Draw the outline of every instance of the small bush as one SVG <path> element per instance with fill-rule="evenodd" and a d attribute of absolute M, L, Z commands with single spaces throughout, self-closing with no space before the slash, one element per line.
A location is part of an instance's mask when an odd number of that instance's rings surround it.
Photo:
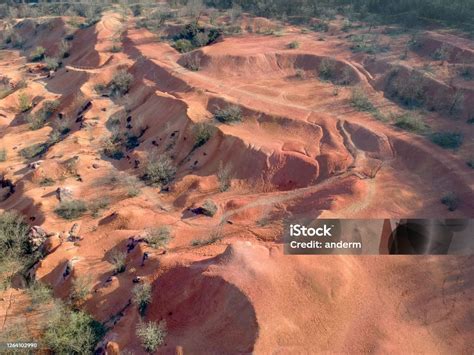
<path fill-rule="evenodd" d="M 39 185 L 42 186 L 50 186 L 54 185 L 55 181 L 55 180 L 49 177 L 44 177 L 40 180 Z"/>
<path fill-rule="evenodd" d="M 102 325 L 87 314 L 81 311 L 71 311 L 61 304 L 55 306 L 48 318 L 43 337 L 45 344 L 56 354 L 90 354 L 94 353 L 94 349 L 99 340 L 105 335 L 105 330 Z"/>
<path fill-rule="evenodd" d="M 111 91 L 112 94 L 116 96 L 122 96 L 126 94 L 128 92 L 133 81 L 133 75 L 127 72 L 126 70 L 122 69 L 115 73 L 113 77 L 111 82 L 109 83 L 109 87 Z"/>
<path fill-rule="evenodd" d="M 127 193 L 127 197 L 131 198 L 134 197 L 138 196 L 141 192 L 140 185 L 138 179 L 134 176 L 128 176 L 124 181 Z"/>
<path fill-rule="evenodd" d="M 398 116 L 394 124 L 395 126 L 404 130 L 405 130 L 417 133 L 422 133 L 426 130 L 426 126 L 423 121 L 421 117 L 415 114 L 411 113 L 405 113 L 405 114 Z"/>
<path fill-rule="evenodd" d="M 7 159 L 7 152 L 5 148 L 1 148 L 3 149 L 0 149 L 0 162 L 5 162 Z"/>
<path fill-rule="evenodd" d="M 331 60 L 326 58 L 321 61 L 319 68 L 319 77 L 323 80 L 333 80 L 335 77 L 335 62 Z"/>
<path fill-rule="evenodd" d="M 56 209 L 54 210 L 57 215 L 65 219 L 70 220 L 80 218 L 87 210 L 85 202 L 81 200 L 67 200 L 69 201 L 64 201 L 60 203 Z"/>
<path fill-rule="evenodd" d="M 15 212 L 8 212 L 0 213 L 0 261 L 6 256 L 10 254 L 16 257 L 20 257 L 29 252 L 28 241 L 28 231 L 29 227 L 22 216 Z"/>
<path fill-rule="evenodd" d="M 176 174 L 176 168 L 173 163 L 171 159 L 166 155 L 161 155 L 157 158 L 152 157 L 149 161 L 146 167 L 145 172 L 143 179 L 147 181 L 153 185 L 161 186 L 169 184 L 174 178 Z"/>
<path fill-rule="evenodd" d="M 102 144 L 102 151 L 104 155 L 110 158 L 115 160 L 119 160 L 123 158 L 124 157 L 124 153 L 122 151 L 121 145 L 121 141 L 116 139 L 116 137 L 110 137 L 112 138 L 107 138 L 103 139 Z"/>
<path fill-rule="evenodd" d="M 397 97 L 402 104 L 409 107 L 416 107 L 420 106 L 424 103 L 425 99 L 425 91 L 423 83 L 423 75 L 418 72 L 412 71 L 407 79 L 402 76 L 396 78 L 391 85 L 391 95 Z M 398 74 L 394 71 L 391 76 L 395 76 Z"/>
<path fill-rule="evenodd" d="M 436 144 L 443 148 L 448 149 L 456 149 L 460 147 L 463 143 L 463 136 L 461 133 L 455 132 L 436 132 L 431 135 L 431 141 Z"/>
<path fill-rule="evenodd" d="M 24 148 L 19 151 L 20 155 L 24 158 L 29 160 L 40 156 L 47 152 L 47 151 L 49 147 L 47 143 L 38 143 Z"/>
<path fill-rule="evenodd" d="M 166 248 L 171 239 L 170 229 L 166 226 L 162 226 L 158 228 L 152 228 L 148 230 L 147 230 L 146 234 L 145 239 L 150 246 L 155 249 L 162 248 Z"/>
<path fill-rule="evenodd" d="M 295 49 L 299 48 L 300 44 L 298 41 L 293 41 L 289 43 L 288 43 L 287 47 L 290 49 Z"/>
<path fill-rule="evenodd" d="M 115 44 L 108 50 L 113 53 L 117 53 L 121 52 L 123 48 L 121 47 L 123 46 Z"/>
<path fill-rule="evenodd" d="M 351 102 L 352 106 L 356 108 L 359 111 L 374 111 L 375 109 L 374 105 L 371 102 L 367 96 L 363 91 L 361 88 L 354 88 L 352 91 Z"/>
<path fill-rule="evenodd" d="M 58 59 L 51 57 L 46 57 L 45 60 L 44 59 L 46 69 L 52 71 L 56 71 L 59 67 L 60 65 Z"/>
<path fill-rule="evenodd" d="M 449 58 L 450 54 L 449 52 L 450 52 L 449 48 L 443 44 L 442 46 L 437 49 L 433 52 L 432 57 L 435 60 L 442 60 L 440 61 L 446 60 Z"/>
<path fill-rule="evenodd" d="M 450 211 L 454 211 L 458 208 L 460 200 L 456 194 L 452 192 L 445 194 L 441 199 L 441 203 L 447 206 L 448 210 Z"/>
<path fill-rule="evenodd" d="M 199 71 L 201 67 L 200 66 L 200 57 L 196 55 L 186 54 L 187 55 L 183 55 L 183 66 L 187 69 L 193 71 Z"/>
<path fill-rule="evenodd" d="M 203 204 L 202 206 L 203 214 L 210 217 L 213 217 L 217 211 L 217 205 L 211 200 L 206 200 Z"/>
<path fill-rule="evenodd" d="M 127 253 L 123 252 L 116 250 L 115 249 L 112 253 L 111 258 L 111 262 L 114 268 L 114 273 L 121 273 L 125 271 L 126 269 L 126 259 Z"/>
<path fill-rule="evenodd" d="M 320 22 L 313 24 L 312 27 L 313 30 L 319 32 L 327 32 L 329 29 L 329 25 L 327 21 L 320 21 Z"/>
<path fill-rule="evenodd" d="M 139 323 L 136 330 L 136 334 L 140 340 L 143 347 L 147 352 L 152 353 L 156 351 L 160 346 L 164 344 L 164 340 L 167 334 L 166 327 L 166 322 L 163 320 L 158 323 L 152 321 L 144 323 Z"/>
<path fill-rule="evenodd" d="M 109 205 L 111 200 L 107 197 L 101 197 L 89 203 L 88 208 L 91 212 L 93 217 L 96 218 L 100 216 L 102 210 L 106 209 Z"/>
<path fill-rule="evenodd" d="M 302 80 L 306 78 L 306 74 L 304 70 L 299 68 L 295 70 L 295 77 L 298 79 Z"/>
<path fill-rule="evenodd" d="M 44 284 L 38 281 L 36 281 L 28 288 L 27 292 L 31 299 L 33 305 L 36 305 L 48 303 L 52 301 L 53 297 L 51 288 Z"/>
<path fill-rule="evenodd" d="M 39 111 L 37 114 L 29 114 L 26 116 L 26 120 L 31 131 L 32 130 L 36 130 L 40 129 L 44 127 L 46 123 L 46 121 Z"/>
<path fill-rule="evenodd" d="M 194 141 L 194 148 L 197 148 L 203 146 L 211 137 L 213 133 L 213 126 L 203 122 L 199 123 L 198 123 L 193 127 Z"/>
<path fill-rule="evenodd" d="M 191 246 L 204 246 L 213 244 L 218 241 L 222 239 L 222 237 L 220 229 L 214 229 L 209 236 L 209 237 L 202 239 L 195 239 L 191 242 Z"/>
<path fill-rule="evenodd" d="M 71 300 L 76 304 L 83 302 L 90 293 L 92 289 L 92 281 L 90 275 L 86 275 L 88 276 L 81 276 L 73 280 L 72 285 Z"/>
<path fill-rule="evenodd" d="M 227 191 L 230 188 L 231 184 L 231 171 L 232 169 L 230 164 L 224 166 L 221 160 L 217 173 L 217 177 L 219 182 L 219 188 L 221 192 Z"/>
<path fill-rule="evenodd" d="M 66 36 L 64 40 L 62 40 L 59 46 L 58 51 L 58 58 L 60 59 L 69 57 L 70 53 L 71 44 L 68 42 L 68 36 Z M 71 40 L 73 39 L 73 35 L 72 34 L 69 36 L 72 36 Z"/>
<path fill-rule="evenodd" d="M 474 169 L 474 158 L 469 159 L 466 163 L 469 168 Z"/>
<path fill-rule="evenodd" d="M 30 96 L 24 92 L 21 92 L 18 96 L 18 108 L 21 113 L 30 110 L 32 107 L 32 101 Z"/>
<path fill-rule="evenodd" d="M 60 102 L 59 100 L 47 100 L 43 102 L 42 108 L 41 110 L 44 115 L 48 118 L 49 117 L 59 108 Z"/>
<path fill-rule="evenodd" d="M 176 41 L 175 41 L 173 45 L 173 47 L 181 53 L 185 53 L 193 50 L 194 48 L 193 44 L 189 40 L 185 39 L 180 39 Z"/>
<path fill-rule="evenodd" d="M 43 60 L 45 56 L 45 52 L 46 52 L 45 48 L 39 46 L 35 48 L 30 55 L 30 61 L 35 62 L 37 62 Z"/>
<path fill-rule="evenodd" d="M 241 121 L 242 119 L 242 113 L 241 108 L 235 105 L 230 105 L 225 108 L 221 109 L 219 108 L 215 111 L 214 116 L 215 119 L 223 123 L 228 123 Z"/>
<path fill-rule="evenodd" d="M 107 85 L 103 83 L 98 83 L 94 85 L 94 90 L 97 94 L 101 94 L 107 89 Z"/>
<path fill-rule="evenodd" d="M 147 283 L 141 283 L 143 284 L 138 284 L 132 288 L 132 300 L 133 302 L 137 307 L 141 315 L 144 315 L 146 308 L 151 301 L 152 297 L 151 292 L 151 285 Z"/>

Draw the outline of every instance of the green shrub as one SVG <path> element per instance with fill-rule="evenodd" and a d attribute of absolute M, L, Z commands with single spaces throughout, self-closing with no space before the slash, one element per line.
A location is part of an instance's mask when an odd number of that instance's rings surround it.
<path fill-rule="evenodd" d="M 220 37 L 222 33 L 222 29 L 213 28 L 209 29 L 199 26 L 197 22 L 193 22 L 186 25 L 182 31 L 173 37 L 174 42 L 174 46 L 178 51 L 182 52 L 186 52 L 191 50 L 195 48 L 205 46 L 214 43 Z"/>
<path fill-rule="evenodd" d="M 469 159 L 466 163 L 469 168 L 474 169 L 474 158 Z"/>
<path fill-rule="evenodd" d="M 31 109 L 32 107 L 32 101 L 30 96 L 24 92 L 21 92 L 18 96 L 18 108 L 20 112 L 25 112 Z"/>
<path fill-rule="evenodd" d="M 102 151 L 104 155 L 112 159 L 119 160 L 123 158 L 124 157 L 124 153 L 122 151 L 121 144 L 122 144 L 121 140 L 120 140 L 113 136 L 113 137 L 103 139 L 102 144 Z"/>
<path fill-rule="evenodd" d="M 148 229 L 146 233 L 145 239 L 150 246 L 155 249 L 162 248 L 166 248 L 171 239 L 170 229 L 166 226 L 160 226 L 162 227 Z"/>
<path fill-rule="evenodd" d="M 413 71 L 408 75 L 408 79 L 402 76 L 398 76 L 396 72 L 392 72 L 392 76 L 397 76 L 394 80 L 391 89 L 391 95 L 398 98 L 400 102 L 406 106 L 411 107 L 416 107 L 420 106 L 424 103 L 425 99 L 425 90 L 423 84 L 423 75 L 417 72 Z"/>
<path fill-rule="evenodd" d="M 421 117 L 418 115 L 411 113 L 404 113 L 396 118 L 394 125 L 399 128 L 409 131 L 417 133 L 422 133 L 426 130 L 426 126 Z"/>
<path fill-rule="evenodd" d="M 158 323 L 152 321 L 144 323 L 139 323 L 136 330 L 137 337 L 139 338 L 143 347 L 147 352 L 152 353 L 156 351 L 160 346 L 164 344 L 164 340 L 167 334 L 166 327 L 166 322 L 163 320 Z"/>
<path fill-rule="evenodd" d="M 59 68 L 60 64 L 57 58 L 49 57 L 45 57 L 45 59 L 44 60 L 46 69 L 51 71 L 55 71 Z"/>
<path fill-rule="evenodd" d="M 321 21 L 312 25 L 312 29 L 317 32 L 327 32 L 329 29 L 329 25 L 327 21 Z"/>
<path fill-rule="evenodd" d="M 26 116 L 26 120 L 30 129 L 31 130 L 37 130 L 42 128 L 46 125 L 46 121 L 42 114 L 39 112 L 35 114 L 29 114 Z"/>
<path fill-rule="evenodd" d="M 106 209 L 110 204 L 110 199 L 107 197 L 100 197 L 89 203 L 88 208 L 90 210 L 93 217 L 96 218 L 100 216 L 102 210 Z"/>
<path fill-rule="evenodd" d="M 192 246 L 204 246 L 213 244 L 222 239 L 222 237 L 220 229 L 216 229 L 212 230 L 210 235 L 206 238 L 200 239 L 196 239 L 192 240 L 191 245 Z"/>
<path fill-rule="evenodd" d="M 157 158 L 154 157 L 150 158 L 145 169 L 145 173 L 143 179 L 147 181 L 153 185 L 161 186 L 169 184 L 174 178 L 176 174 L 176 168 L 173 163 L 171 159 L 166 155 L 161 155 Z"/>
<path fill-rule="evenodd" d="M 356 108 L 359 111 L 375 111 L 376 109 L 367 96 L 361 88 L 354 88 L 352 91 L 351 102 L 352 106 Z"/>
<path fill-rule="evenodd" d="M 64 40 L 62 40 L 59 46 L 58 51 L 58 58 L 60 59 L 69 57 L 70 53 L 71 44 L 67 41 L 69 37 L 67 35 Z M 71 40 L 73 39 L 73 35 L 72 34 L 69 36 L 72 36 Z"/>
<path fill-rule="evenodd" d="M 323 80 L 333 80 L 335 77 L 336 72 L 335 71 L 335 62 L 329 59 L 325 58 L 321 61 L 319 68 L 319 77 Z"/>
<path fill-rule="evenodd" d="M 141 315 L 144 315 L 146 308 L 151 301 L 152 297 L 151 292 L 151 285 L 147 283 L 141 283 L 133 287 L 132 292 L 132 300 L 133 302 L 137 307 Z"/>
<path fill-rule="evenodd" d="M 183 66 L 187 69 L 193 71 L 199 71 L 201 67 L 200 64 L 200 57 L 196 55 L 189 54 L 185 54 L 184 56 L 183 54 L 182 60 Z"/>
<path fill-rule="evenodd" d="M 300 44 L 298 41 L 293 41 L 289 43 L 288 43 L 287 47 L 290 49 L 295 49 L 299 48 Z"/>
<path fill-rule="evenodd" d="M 24 158 L 29 160 L 40 156 L 47 152 L 47 151 L 49 147 L 47 143 L 38 143 L 24 148 L 19 151 L 20 155 Z"/>
<path fill-rule="evenodd" d="M 140 184 L 138 180 L 135 176 L 128 176 L 124 181 L 127 193 L 127 197 L 129 197 L 129 198 L 138 196 L 141 193 Z"/>
<path fill-rule="evenodd" d="M 50 186 L 54 185 L 55 181 L 55 180 L 49 177 L 44 177 L 40 180 L 39 185 L 42 186 Z"/>
<path fill-rule="evenodd" d="M 0 214 L 0 260 L 9 255 L 21 257 L 21 256 L 29 253 L 28 238 L 27 236 L 29 227 L 22 216 L 15 212 L 6 211 Z"/>
<path fill-rule="evenodd" d="M 0 214 L 0 290 L 9 287 L 11 279 L 17 272 L 27 269 L 33 265 L 36 259 L 31 254 L 31 249 L 28 240 L 28 233 L 29 227 L 22 216 L 15 212 L 7 211 Z"/>
<path fill-rule="evenodd" d="M 242 119 L 242 112 L 239 106 L 233 105 L 228 105 L 228 106 L 222 109 L 219 108 L 215 111 L 214 116 L 215 119 L 223 123 L 228 123 L 241 121 Z"/>
<path fill-rule="evenodd" d="M 377 36 L 371 35 L 356 35 L 351 37 L 352 43 L 350 49 L 354 52 L 358 53 L 360 52 L 370 54 L 375 54 L 381 52 L 389 51 L 389 47 L 380 45 L 379 41 Z"/>
<path fill-rule="evenodd" d="M 212 137 L 213 131 L 213 126 L 204 122 L 201 122 L 196 124 L 193 128 L 194 140 L 194 148 L 197 148 L 202 146 Z"/>
<path fill-rule="evenodd" d="M 203 214 L 210 217 L 213 217 L 217 211 L 217 205 L 211 200 L 206 200 L 203 204 L 202 206 Z"/>
<path fill-rule="evenodd" d="M 94 90 L 97 94 L 101 94 L 107 89 L 107 85 L 103 83 L 98 83 L 94 85 Z"/>
<path fill-rule="evenodd" d="M 84 201 L 80 200 L 68 200 L 60 203 L 56 209 L 54 210 L 57 215 L 65 219 L 71 220 L 79 218 L 87 211 L 87 207 Z"/>
<path fill-rule="evenodd" d="M 0 149 L 0 162 L 5 162 L 7 159 L 7 152 L 5 148 L 1 148 L 3 149 Z"/>
<path fill-rule="evenodd" d="M 134 78 L 132 74 L 128 73 L 126 70 L 122 69 L 115 73 L 109 85 L 112 95 L 118 96 L 122 96 L 126 94 L 129 90 Z"/>
<path fill-rule="evenodd" d="M 219 183 L 219 188 L 221 192 L 227 191 L 230 188 L 231 184 L 231 165 L 229 164 L 225 166 L 223 165 L 222 160 L 219 164 L 219 167 L 217 172 L 217 176 Z"/>
<path fill-rule="evenodd" d="M 85 300 L 86 298 L 90 293 L 92 289 L 92 282 L 91 277 L 92 276 L 88 275 L 86 276 L 82 276 L 75 278 L 74 279 L 72 283 L 72 291 L 70 297 L 73 303 L 77 304 Z"/>
<path fill-rule="evenodd" d="M 126 259 L 127 255 L 125 252 L 117 251 L 119 250 L 114 250 L 111 255 L 111 262 L 114 268 L 114 272 L 117 273 L 121 273 L 125 271 L 126 269 Z"/>
<path fill-rule="evenodd" d="M 90 316 L 84 312 L 80 311 L 71 311 L 62 304 L 57 304 L 51 312 L 48 319 L 43 336 L 43 341 L 55 354 L 62 355 L 73 355 L 92 354 L 96 345 L 105 334 L 105 329 L 102 324 L 96 321 Z"/>
<path fill-rule="evenodd" d="M 31 52 L 30 57 L 30 61 L 35 62 L 43 60 L 45 56 L 45 52 L 46 52 L 45 48 L 38 46 Z"/>
<path fill-rule="evenodd" d="M 295 77 L 298 79 L 302 80 L 306 78 L 306 74 L 304 70 L 303 69 L 297 68 L 295 71 Z"/>
<path fill-rule="evenodd" d="M 432 57 L 435 60 L 442 60 L 440 61 L 446 60 L 449 58 L 450 52 L 449 48 L 445 45 L 443 44 L 442 46 L 438 48 L 433 52 Z"/>
<path fill-rule="evenodd" d="M 27 292 L 31 299 L 33 305 L 43 304 L 51 302 L 53 300 L 53 296 L 52 291 L 50 287 L 38 281 L 36 281 L 28 288 Z"/>
<path fill-rule="evenodd" d="M 59 108 L 60 102 L 59 100 L 47 100 L 43 102 L 41 110 L 45 117 L 49 118 L 55 111 Z"/>
<path fill-rule="evenodd" d="M 460 147 L 463 143 L 463 136 L 461 133 L 455 132 L 436 132 L 431 135 L 431 141 L 436 144 L 443 148 L 448 149 L 456 149 Z"/>
<path fill-rule="evenodd" d="M 448 210 L 450 211 L 454 211 L 458 208 L 460 200 L 459 199 L 457 195 L 453 192 L 450 192 L 446 194 L 441 198 L 441 203 L 447 206 Z"/>
<path fill-rule="evenodd" d="M 180 39 L 176 41 L 175 41 L 173 45 L 173 47 L 181 53 L 185 53 L 193 50 L 194 48 L 193 43 L 192 45 L 191 41 L 184 39 Z"/>
<path fill-rule="evenodd" d="M 117 53 L 121 52 L 123 48 L 121 47 L 123 46 L 115 44 L 108 50 L 113 53 Z"/>

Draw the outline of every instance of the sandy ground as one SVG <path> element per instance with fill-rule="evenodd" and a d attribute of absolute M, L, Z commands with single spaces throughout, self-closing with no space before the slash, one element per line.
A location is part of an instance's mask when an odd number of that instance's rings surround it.
<path fill-rule="evenodd" d="M 83 308 L 111 327 L 104 340 L 137 354 L 143 353 L 133 331 L 140 318 L 134 306 L 128 306 L 134 277 L 139 276 L 153 285 L 153 299 L 145 319 L 168 322 L 168 335 L 160 353 L 173 353 L 180 345 L 186 353 L 254 353 L 266 354 L 347 353 L 416 353 L 439 354 L 473 352 L 473 257 L 401 257 L 283 256 L 281 244 L 282 219 L 297 216 L 347 218 L 474 217 L 473 171 L 465 163 L 473 152 L 473 126 L 465 123 L 473 116 L 474 82 L 452 79 L 454 64 L 474 60 L 474 43 L 459 37 L 435 32 L 424 32 L 425 49 L 411 52 L 405 60 L 400 59 L 407 37 L 380 37 L 391 44 L 390 51 L 374 56 L 351 52 L 345 33 L 336 29 L 326 34 L 306 33 L 289 26 L 282 36 L 251 34 L 232 36 L 183 56 L 147 30 L 136 28 L 132 20 L 123 21 L 117 14 L 107 13 L 97 25 L 75 32 L 70 56 L 51 78 L 16 49 L 0 51 L 1 75 L 15 81 L 26 80 L 27 87 L 0 100 L 0 148 L 6 148 L 8 160 L 0 163 L 0 171 L 16 185 L 16 192 L 0 204 L 0 209 L 21 211 L 32 223 L 59 235 L 51 239 L 55 249 L 38 264 L 36 278 L 52 286 L 57 297 L 67 298 L 74 278 L 90 274 L 94 287 Z M 389 97 L 383 84 L 394 67 L 416 68 L 428 63 L 437 69 L 428 77 L 430 89 L 442 91 L 447 84 L 464 89 L 464 107 L 455 119 L 438 112 L 424 111 L 427 124 L 437 129 L 463 131 L 465 143 L 458 151 L 441 149 L 427 139 L 375 119 L 370 113 L 357 111 L 350 103 L 351 88 L 359 84 L 382 113 L 399 113 L 405 110 Z M 38 130 L 30 131 L 23 115 L 17 109 L 20 91 L 39 101 L 59 98 L 59 110 L 70 123 L 71 131 L 44 154 L 35 170 L 17 153 L 23 148 L 47 140 L 55 121 Z M 137 181 L 141 194 L 128 197 L 129 178 L 141 176 L 149 152 L 170 154 L 179 172 L 167 193 Z M 127 255 L 127 272 L 112 276 L 110 258 L 114 250 L 126 251 L 127 238 L 144 236 L 147 228 L 169 225 L 173 238 L 165 254 L 142 243 Z M 107 197 L 110 203 L 96 217 L 89 212 L 76 221 L 66 221 L 53 213 L 58 204 L 55 190 L 59 187 L 69 189 L 74 197 L 88 202 Z M 102 140 L 110 135 L 110 119 L 118 121 L 118 130 L 135 134 L 145 127 L 139 146 L 126 152 L 120 161 L 101 155 Z M 122 99 L 100 96 L 94 89 L 96 84 L 109 82 L 116 70 L 124 67 L 135 77 L 129 93 Z M 0 330 L 27 316 L 22 310 L 27 300 L 9 289 L 0 297 Z M 42 44 L 52 54 L 65 32 L 66 22 L 57 20 L 50 35 L 23 27 L 31 48 Z M 352 85 L 340 87 L 316 77 L 322 60 L 331 60 L 338 75 L 347 74 Z M 222 124 L 212 119 L 215 109 L 232 103 L 240 106 L 244 117 L 240 124 Z M 205 145 L 193 149 L 193 127 L 200 121 L 215 125 L 215 133 Z M 193 214 L 190 210 L 210 198 L 219 206 L 214 218 Z M 441 63 L 428 56 L 436 45 L 449 44 L 456 55 Z M 439 201 L 448 191 L 461 197 L 459 207 L 452 213 Z M 223 165 L 231 172 L 231 188 L 221 193 L 217 173 Z M 79 225 L 80 242 L 68 242 L 63 238 L 75 222 Z M 191 246 L 192 240 L 206 238 L 218 232 L 220 239 L 211 245 Z M 119 31 L 124 30 L 122 52 L 109 52 Z M 189 55 L 197 60 L 201 68 L 194 72 L 183 67 Z M 68 262 L 75 266 L 71 276 L 65 279 L 62 274 Z M 76 120 L 81 104 L 91 102 L 81 120 Z M 39 184 L 45 177 L 54 180 L 50 187 Z M 151 255 L 143 267 L 140 262 L 144 251 Z M 298 49 L 287 49 L 287 43 L 298 40 Z M 76 161 L 73 172 L 68 168 L 71 157 Z"/>

